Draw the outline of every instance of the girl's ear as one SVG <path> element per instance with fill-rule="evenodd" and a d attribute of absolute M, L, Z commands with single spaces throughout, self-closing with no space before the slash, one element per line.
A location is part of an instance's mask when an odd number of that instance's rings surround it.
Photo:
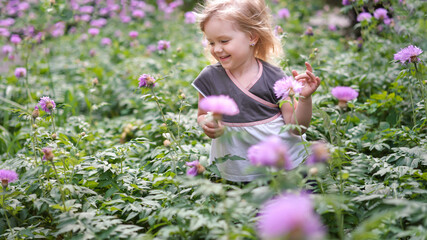
<path fill-rule="evenodd" d="M 250 37 L 250 41 L 254 44 L 256 44 L 258 42 L 259 38 L 258 34 L 254 33 L 251 33 L 249 37 Z"/>

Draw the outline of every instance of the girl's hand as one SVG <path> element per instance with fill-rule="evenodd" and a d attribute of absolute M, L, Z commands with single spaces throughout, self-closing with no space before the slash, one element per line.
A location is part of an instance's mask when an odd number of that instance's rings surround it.
<path fill-rule="evenodd" d="M 292 74 L 296 80 L 303 83 L 303 88 L 300 94 L 302 96 L 306 98 L 310 97 L 316 90 L 320 84 L 320 79 L 312 73 L 313 71 L 312 67 L 311 66 L 308 62 L 305 62 L 306 67 L 307 69 L 305 73 L 299 74 L 298 74 L 296 70 L 292 70 Z"/>
<path fill-rule="evenodd" d="M 205 121 L 202 121 L 201 124 L 200 124 L 205 134 L 209 137 L 213 139 L 220 137 L 224 132 L 224 127 L 220 121 L 210 120 L 205 119 Z"/>

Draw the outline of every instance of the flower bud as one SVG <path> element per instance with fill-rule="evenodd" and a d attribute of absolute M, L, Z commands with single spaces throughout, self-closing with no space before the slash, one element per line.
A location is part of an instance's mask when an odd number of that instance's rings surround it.
<path fill-rule="evenodd" d="M 204 172 L 205 171 L 205 167 L 203 165 L 199 164 L 196 165 L 197 171 L 197 173 L 200 174 Z"/>
<path fill-rule="evenodd" d="M 48 148 L 43 148 L 42 150 L 44 154 L 43 158 L 42 159 L 42 160 L 51 161 L 53 160 L 54 156 L 52 152 L 52 149 Z"/>
<path fill-rule="evenodd" d="M 184 93 L 181 93 L 180 96 L 181 99 L 186 99 L 186 97 Z"/>
<path fill-rule="evenodd" d="M 80 134 L 83 138 L 86 134 L 85 132 L 81 132 Z"/>
<path fill-rule="evenodd" d="M 6 179 L 2 179 L 2 186 L 4 189 L 8 187 L 8 180 Z"/>
<path fill-rule="evenodd" d="M 33 111 L 32 114 L 32 118 L 35 119 L 38 117 L 39 117 L 39 110 L 37 106 Z"/>
<path fill-rule="evenodd" d="M 95 86 L 99 84 L 99 82 L 98 78 L 93 78 L 92 81 L 92 85 Z"/>
<path fill-rule="evenodd" d="M 313 167 L 309 169 L 309 174 L 312 176 L 316 176 L 318 173 L 318 168 L 317 167 Z"/>
<path fill-rule="evenodd" d="M 52 110 L 53 108 L 54 107 L 52 102 L 50 101 L 49 100 L 46 104 L 47 109 Z"/>
<path fill-rule="evenodd" d="M 51 136 L 52 140 L 55 140 L 57 138 L 57 134 L 55 133 L 54 132 Z"/>
<path fill-rule="evenodd" d="M 163 145 L 166 147 L 169 147 L 171 143 L 170 141 L 166 139 L 166 140 L 163 141 Z"/>

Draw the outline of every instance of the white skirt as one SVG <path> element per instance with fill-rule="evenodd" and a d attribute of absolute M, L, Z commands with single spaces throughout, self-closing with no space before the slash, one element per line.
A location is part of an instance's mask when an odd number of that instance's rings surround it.
<path fill-rule="evenodd" d="M 246 160 L 228 160 L 222 163 L 217 163 L 217 166 L 221 174 L 221 177 L 227 180 L 235 182 L 247 182 L 263 175 L 258 172 L 249 169 L 254 169 L 247 158 L 247 151 L 252 145 L 256 144 L 267 137 L 273 135 L 279 135 L 288 147 L 288 154 L 292 163 L 292 168 L 296 167 L 302 162 L 306 155 L 302 141 L 305 141 L 305 134 L 301 136 L 294 135 L 287 132 L 280 133 L 281 127 L 285 125 L 282 115 L 270 122 L 253 126 L 241 127 L 226 127 L 224 134 L 220 137 L 212 140 L 209 162 L 212 163 L 217 158 L 223 157 L 227 155 L 234 156 L 238 156 Z"/>

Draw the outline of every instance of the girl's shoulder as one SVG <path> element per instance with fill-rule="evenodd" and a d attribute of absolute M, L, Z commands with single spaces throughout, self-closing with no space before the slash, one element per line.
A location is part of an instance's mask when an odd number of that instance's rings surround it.
<path fill-rule="evenodd" d="M 284 71 L 279 67 L 268 62 L 261 60 L 263 67 L 263 73 L 267 75 L 269 79 L 277 80 L 284 77 L 285 75 Z"/>

